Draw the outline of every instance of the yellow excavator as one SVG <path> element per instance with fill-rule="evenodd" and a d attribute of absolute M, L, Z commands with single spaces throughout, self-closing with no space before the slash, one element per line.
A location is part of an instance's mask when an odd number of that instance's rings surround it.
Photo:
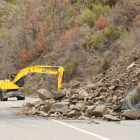
<path fill-rule="evenodd" d="M 34 65 L 36 66 L 27 67 L 23 69 L 17 74 L 8 74 L 8 75 L 7 79 L 3 80 L 0 80 L 0 100 L 3 101 L 7 101 L 10 96 L 10 98 L 13 97 L 17 97 L 17 100 L 25 100 L 25 92 L 23 87 L 24 85 L 24 80 L 27 74 L 30 73 L 41 73 L 57 75 L 58 77 L 58 90 L 60 90 L 62 88 L 63 84 L 64 72 L 64 68 L 61 66 L 38 66 Z M 48 68 L 52 68 L 53 67 L 58 67 L 58 71 L 56 71 L 48 69 Z"/>

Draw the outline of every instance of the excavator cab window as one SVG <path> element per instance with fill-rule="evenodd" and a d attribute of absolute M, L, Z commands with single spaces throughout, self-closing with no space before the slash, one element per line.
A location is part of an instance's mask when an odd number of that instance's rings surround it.
<path fill-rule="evenodd" d="M 7 78 L 12 82 L 17 74 L 9 74 L 8 73 Z"/>

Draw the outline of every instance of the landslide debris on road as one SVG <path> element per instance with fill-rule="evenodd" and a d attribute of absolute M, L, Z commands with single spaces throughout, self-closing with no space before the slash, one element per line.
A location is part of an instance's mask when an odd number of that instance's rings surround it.
<path fill-rule="evenodd" d="M 124 102 L 124 96 L 118 92 L 114 95 L 111 94 L 112 89 L 103 87 L 101 88 L 105 90 L 99 90 L 101 87 L 101 85 L 96 85 L 96 89 L 94 84 L 91 84 L 91 83 L 84 87 L 76 87 L 76 89 L 65 89 L 55 93 L 55 94 L 62 95 L 61 98 L 57 99 L 49 98 L 46 100 L 40 98 L 43 100 L 32 103 L 26 102 L 23 105 L 23 113 L 32 116 L 40 116 L 56 118 L 62 119 L 73 118 L 80 119 L 99 118 L 116 121 L 123 120 L 127 118 L 136 119 L 140 118 L 140 112 L 138 111 L 126 110 L 121 112 L 119 111 L 117 112 L 113 111 L 116 106 L 116 105 L 120 104 Z M 40 95 L 45 93 L 46 97 L 44 98 L 46 99 L 47 95 L 47 92 L 50 96 L 50 92 L 43 90 L 45 89 L 41 89 L 37 91 Z M 104 94 L 108 92 L 110 94 Z"/>
<path fill-rule="evenodd" d="M 138 84 L 140 79 L 140 49 L 134 49 L 129 53 L 118 59 L 106 73 L 100 74 L 93 78 L 93 80 L 88 84 L 84 86 L 79 82 L 73 82 L 70 88 L 59 91 L 55 91 L 51 92 L 51 93 L 43 89 L 38 90 L 38 94 L 42 101 L 36 102 L 31 104 L 26 102 L 23 106 L 23 113 L 32 116 L 37 116 L 35 115 L 44 116 L 48 116 L 48 117 L 64 119 L 71 118 L 83 119 L 94 118 L 100 118 L 110 120 L 140 119 L 140 113 L 138 109 L 140 100 L 140 86 Z M 139 87 L 135 88 L 137 86 Z M 129 54 L 129 58 L 128 55 Z"/>

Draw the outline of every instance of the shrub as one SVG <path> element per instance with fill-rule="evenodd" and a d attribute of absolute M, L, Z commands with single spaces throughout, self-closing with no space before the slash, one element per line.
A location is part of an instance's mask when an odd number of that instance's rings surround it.
<path fill-rule="evenodd" d="M 101 30 L 104 29 L 109 26 L 110 22 L 107 18 L 107 16 L 102 16 L 95 22 L 95 26 L 96 28 Z"/>
<path fill-rule="evenodd" d="M 102 66 L 103 70 L 107 70 L 110 66 L 109 60 L 106 58 L 104 58 L 102 62 Z"/>
<path fill-rule="evenodd" d="M 65 71 L 65 80 L 67 81 L 75 77 L 77 73 L 78 67 L 78 61 L 76 60 L 71 60 L 71 61 L 67 63 L 64 67 Z"/>
<path fill-rule="evenodd" d="M 57 55 L 53 52 L 51 52 L 49 56 L 48 64 L 51 65 L 49 64 L 54 64 L 55 59 L 55 55 Z"/>
<path fill-rule="evenodd" d="M 102 35 L 100 34 L 96 35 L 98 36 L 92 38 L 88 43 L 89 47 L 90 46 L 94 43 L 98 44 L 98 45 L 104 42 L 106 38 Z"/>
<path fill-rule="evenodd" d="M 120 24 L 123 28 L 125 27 L 128 31 L 130 26 L 131 27 L 134 20 L 136 16 L 140 14 L 140 2 L 137 0 L 122 0 L 121 4 L 117 4 L 113 11 L 113 22 L 115 26 L 119 26 Z"/>
<path fill-rule="evenodd" d="M 73 18 L 71 21 L 70 19 L 69 26 L 71 27 L 75 27 L 75 20 Z"/>
<path fill-rule="evenodd" d="M 93 14 L 91 10 L 87 9 L 85 10 L 84 10 L 82 14 L 81 14 L 79 18 L 80 20 L 81 25 L 82 24 L 86 23 L 91 27 L 95 26 L 94 25 L 95 16 L 94 12 Z"/>
<path fill-rule="evenodd" d="M 109 6 L 104 6 L 100 4 L 96 5 L 94 5 L 93 8 L 93 12 L 95 13 L 96 17 L 97 20 L 101 15 L 105 15 L 103 16 L 107 15 L 109 16 L 110 14 L 111 16 L 111 10 Z"/>
<path fill-rule="evenodd" d="M 89 31 L 90 34 L 93 35 L 94 35 L 94 34 L 96 31 L 94 29 L 90 28 Z"/>
<path fill-rule="evenodd" d="M 86 51 L 87 47 L 87 43 L 86 42 L 82 44 L 82 46 Z"/>
<path fill-rule="evenodd" d="M 100 35 L 96 35 L 98 36 L 94 38 L 94 42 L 98 44 L 99 44 L 105 41 L 105 37 L 104 36 L 99 34 Z"/>
<path fill-rule="evenodd" d="M 92 38 L 88 43 L 89 47 L 90 46 L 94 43 L 94 38 Z"/>
<path fill-rule="evenodd" d="M 80 37 L 84 38 L 86 36 L 85 33 L 80 33 Z"/>
<path fill-rule="evenodd" d="M 105 37 L 107 37 L 108 39 L 112 39 L 111 40 L 116 38 L 117 36 L 117 31 L 115 27 L 110 26 L 106 28 L 105 31 Z"/>
<path fill-rule="evenodd" d="M 99 74 L 101 71 L 101 67 L 97 67 L 96 70 L 97 73 Z"/>
<path fill-rule="evenodd" d="M 129 34 L 129 33 L 125 28 L 123 29 L 122 30 L 119 36 L 119 39 L 126 38 Z"/>

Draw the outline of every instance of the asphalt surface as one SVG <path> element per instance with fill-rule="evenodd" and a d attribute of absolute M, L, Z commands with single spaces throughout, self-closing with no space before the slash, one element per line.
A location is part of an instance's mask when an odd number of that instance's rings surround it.
<path fill-rule="evenodd" d="M 21 112 L 22 108 L 21 107 L 23 103 L 28 101 L 31 102 L 37 101 L 40 99 L 36 98 L 28 98 L 27 97 L 25 101 L 17 101 L 16 98 L 13 98 L 8 101 L 2 102 L 0 102 L 0 140 L 140 140 L 140 121 L 132 121 L 110 122 L 103 121 L 97 120 L 101 123 L 99 124 L 87 124 L 87 121 L 81 120 L 54 120 L 50 118 L 36 117 L 32 117 L 25 115 L 19 114 L 17 115 L 14 113 Z M 12 106 L 16 106 L 18 108 L 13 108 Z"/>

